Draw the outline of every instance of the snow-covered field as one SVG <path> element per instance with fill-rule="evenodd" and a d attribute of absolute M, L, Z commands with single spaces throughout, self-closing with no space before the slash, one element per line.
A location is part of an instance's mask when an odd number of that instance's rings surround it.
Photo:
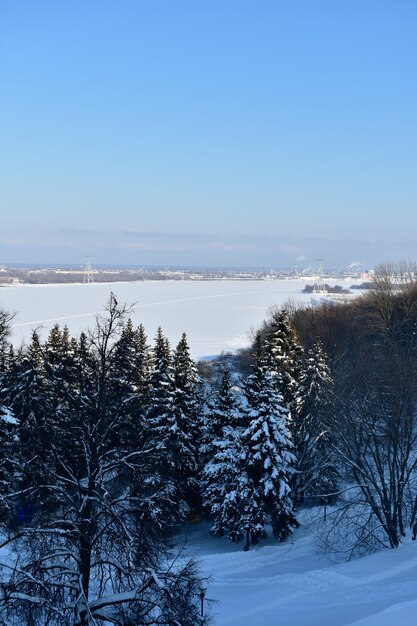
<path fill-rule="evenodd" d="M 267 315 L 270 306 L 280 306 L 290 298 L 297 301 L 309 302 L 312 296 L 301 293 L 306 283 L 298 280 L 241 281 L 166 281 L 130 283 L 32 286 L 28 285 L 4 287 L 0 288 L 0 307 L 17 313 L 13 326 L 13 341 L 17 343 L 30 337 L 31 329 L 41 326 L 48 331 L 56 321 L 62 326 L 66 324 L 74 335 L 92 324 L 95 315 L 103 309 L 112 289 L 119 301 L 135 305 L 131 316 L 135 324 L 143 323 L 150 338 L 154 336 L 159 324 L 174 346 L 178 342 L 182 333 L 186 331 L 194 358 L 218 354 L 222 351 L 233 350 L 247 345 L 250 329 L 261 324 Z M 350 281 L 343 286 L 351 286 Z M 327 281 L 333 283 L 342 281 Z"/>
<path fill-rule="evenodd" d="M 206 596 L 216 601 L 211 608 L 215 626 L 400 626 L 415 626 L 417 622 L 417 545 L 411 541 L 394 550 L 388 550 L 346 563 L 332 564 L 329 558 L 317 552 L 314 534 L 320 527 L 320 512 L 317 520 L 302 525 L 286 543 L 279 544 L 273 539 L 265 540 L 248 552 L 243 552 L 242 543 L 236 546 L 227 540 L 210 537 L 206 523 L 188 531 L 187 543 L 190 550 L 200 558 L 203 573 L 211 576 Z"/>

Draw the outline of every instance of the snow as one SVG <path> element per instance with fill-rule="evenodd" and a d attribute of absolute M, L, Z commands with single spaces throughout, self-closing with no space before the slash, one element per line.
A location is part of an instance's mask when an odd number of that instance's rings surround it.
<path fill-rule="evenodd" d="M 7 407 L 2 407 L 0 404 L 0 416 L 2 421 L 12 425 L 17 425 L 18 422 L 14 416 Z"/>
<path fill-rule="evenodd" d="M 333 564 L 328 556 L 317 553 L 313 530 L 320 527 L 320 518 L 304 523 L 287 542 L 280 544 L 270 537 L 244 553 L 242 544 L 234 545 L 230 541 L 209 536 L 206 522 L 188 532 L 188 547 L 201 561 L 203 575 L 211 576 L 206 597 L 215 600 L 212 610 L 215 626 L 282 626 L 399 626 L 414 626 L 417 622 L 417 545 L 410 541 L 395 550 L 387 550 L 350 562 Z"/>
<path fill-rule="evenodd" d="M 119 302 L 135 303 L 132 319 L 135 325 L 142 322 L 149 337 L 153 339 L 159 324 L 172 345 L 176 345 L 184 331 L 187 335 L 193 358 L 219 354 L 222 350 L 231 351 L 248 345 L 250 329 L 261 324 L 267 315 L 270 306 L 281 306 L 289 299 L 310 303 L 311 294 L 302 294 L 305 281 L 295 280 L 242 281 L 216 281 L 147 281 L 134 283 L 55 285 L 27 285 L 3 287 L 0 291 L 0 307 L 17 313 L 13 323 L 13 341 L 17 343 L 29 337 L 32 329 L 42 325 L 47 332 L 55 323 L 67 325 L 72 333 L 76 334 L 92 325 L 95 315 L 103 310 L 111 291 L 115 293 Z"/>

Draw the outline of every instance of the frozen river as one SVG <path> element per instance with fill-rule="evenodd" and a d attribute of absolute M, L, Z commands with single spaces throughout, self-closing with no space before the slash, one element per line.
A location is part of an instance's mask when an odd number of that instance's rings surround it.
<path fill-rule="evenodd" d="M 30 336 L 32 329 L 42 327 L 43 335 L 56 323 L 68 326 L 72 334 L 76 335 L 91 326 L 95 315 L 103 309 L 112 290 L 119 301 L 134 305 L 134 309 L 131 315 L 134 324 L 143 324 L 150 339 L 154 337 L 157 327 L 161 327 L 173 346 L 177 345 L 182 333 L 186 331 L 193 357 L 198 358 L 236 349 L 248 345 L 250 330 L 259 326 L 266 317 L 271 306 L 282 306 L 288 299 L 309 302 L 312 296 L 302 293 L 305 283 L 299 280 L 221 281 L 149 281 L 134 283 L 60 285 L 37 285 L 9 286 L 0 288 L 0 307 L 15 312 L 12 340 L 16 345 Z"/>

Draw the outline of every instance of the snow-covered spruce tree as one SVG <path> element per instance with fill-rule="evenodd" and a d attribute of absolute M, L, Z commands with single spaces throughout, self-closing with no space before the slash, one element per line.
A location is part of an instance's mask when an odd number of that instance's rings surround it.
<path fill-rule="evenodd" d="M 44 382 L 53 416 L 48 419 L 49 424 L 53 418 L 53 424 L 56 442 L 56 454 L 67 461 L 72 457 L 71 463 L 76 463 L 77 459 L 80 460 L 80 444 L 77 440 L 73 441 L 71 446 L 67 445 L 66 434 L 71 426 L 69 423 L 73 418 L 67 406 L 67 397 L 77 393 L 79 386 L 79 374 L 85 367 L 84 363 L 80 369 L 79 345 L 75 338 L 71 338 L 67 327 L 61 329 L 57 323 L 51 330 L 45 342 L 40 344 L 41 362 L 41 369 L 44 373 Z"/>
<path fill-rule="evenodd" d="M 114 376 L 118 381 L 121 386 L 122 392 L 133 393 L 137 395 L 143 396 L 145 392 L 145 388 L 149 381 L 151 369 L 151 354 L 144 328 L 141 324 L 137 329 L 134 329 L 131 319 L 128 320 L 122 331 L 120 339 L 117 345 L 114 366 Z"/>
<path fill-rule="evenodd" d="M 294 515 L 290 481 L 293 475 L 295 458 L 292 452 L 292 444 L 287 424 L 288 412 L 276 387 L 276 373 L 269 368 L 265 353 L 263 338 L 258 334 L 256 341 L 256 355 L 252 373 L 243 384 L 246 402 L 243 409 L 242 426 L 237 425 L 235 411 L 230 415 L 233 425 L 227 424 L 222 427 L 220 435 L 213 442 L 213 457 L 206 465 L 204 475 L 206 485 L 204 495 L 205 502 L 214 519 L 212 533 L 216 535 L 227 534 L 233 541 L 240 541 L 248 531 L 254 544 L 265 534 L 265 525 L 270 523 L 278 540 L 283 541 L 298 524 Z"/>
<path fill-rule="evenodd" d="M 0 524 L 3 523 L 13 526 L 15 509 L 12 503 L 8 500 L 7 495 L 13 490 L 14 482 L 14 466 L 13 462 L 14 446 L 14 442 L 16 438 L 16 430 L 17 422 L 13 415 L 7 407 L 0 405 Z"/>
<path fill-rule="evenodd" d="M 217 451 L 214 455 L 212 461 L 207 464 L 204 471 L 204 477 L 206 484 L 204 495 L 204 505 L 209 511 L 213 521 L 210 531 L 212 535 L 219 537 L 226 535 L 232 542 L 241 542 L 247 530 L 254 544 L 264 533 L 265 515 L 259 491 L 250 474 L 245 468 L 245 454 L 241 444 L 241 440 L 234 429 L 230 427 L 225 427 L 223 440 L 217 440 Z"/>
<path fill-rule="evenodd" d="M 205 461 L 203 476 L 203 504 L 213 521 L 210 533 L 219 537 L 225 534 L 234 541 L 240 541 L 243 537 L 244 524 L 241 519 L 254 506 L 251 497 L 255 492 L 244 469 L 243 462 L 244 457 L 241 446 L 241 435 L 243 431 L 242 412 L 233 390 L 230 370 L 226 367 L 223 372 L 220 388 L 214 400 L 210 403 L 208 412 L 205 419 L 206 429 L 203 445 L 203 454 Z"/>
<path fill-rule="evenodd" d="M 297 338 L 286 310 L 282 309 L 281 311 L 274 313 L 270 322 L 264 339 L 265 359 L 267 365 L 270 370 L 279 374 L 275 378 L 277 389 L 282 396 L 285 406 L 290 410 L 290 419 L 296 408 L 296 399 L 301 372 L 303 353 L 303 349 Z"/>
<path fill-rule="evenodd" d="M 148 382 L 152 368 L 152 356 L 146 333 L 143 325 L 141 323 L 135 331 L 135 355 L 134 364 L 135 380 L 134 378 L 135 391 L 142 396 Z"/>
<path fill-rule="evenodd" d="M 251 525 L 251 534 L 253 543 L 264 534 L 265 523 L 271 523 L 274 535 L 280 541 L 284 541 L 297 525 L 293 509 L 293 500 L 290 485 L 294 472 L 295 457 L 292 451 L 293 447 L 288 426 L 288 411 L 283 401 L 282 395 L 277 391 L 276 377 L 280 375 L 270 369 L 267 356 L 264 351 L 262 339 L 258 335 L 256 343 L 256 356 L 253 372 L 245 382 L 245 392 L 247 403 L 247 415 L 248 425 L 242 436 L 246 471 L 256 488 L 258 507 L 255 511 L 255 517 Z"/>
<path fill-rule="evenodd" d="M 219 388 L 213 400 L 209 401 L 205 417 L 204 438 L 202 446 L 203 454 L 210 458 L 212 451 L 212 442 L 222 437 L 224 427 L 229 426 L 242 426 L 242 411 L 235 393 L 233 386 L 232 376 L 229 367 L 225 366 L 222 373 Z"/>
<path fill-rule="evenodd" d="M 51 368 L 55 368 L 55 377 L 65 378 L 65 367 L 71 364 L 71 360 L 70 356 L 71 352 L 69 332 L 66 326 L 61 330 L 58 324 L 55 324 L 49 333 L 48 337 L 44 345 L 44 357 Z"/>
<path fill-rule="evenodd" d="M 173 470 L 173 479 L 177 480 L 180 497 L 185 500 L 191 509 L 199 507 L 200 503 L 200 487 L 198 477 L 198 452 L 201 438 L 200 427 L 200 413 L 202 408 L 201 395 L 201 383 L 194 363 L 190 356 L 190 352 L 185 332 L 175 350 L 173 363 L 174 371 L 174 391 L 171 412 L 168 419 L 168 431 L 167 446 L 172 452 L 174 465 Z"/>
<path fill-rule="evenodd" d="M 170 414 L 172 410 L 174 387 L 174 382 L 173 359 L 171 349 L 168 341 L 159 326 L 155 339 L 153 351 L 153 366 L 150 378 L 150 382 L 148 391 L 149 395 L 149 405 L 147 418 L 150 422 L 155 430 L 160 432 L 163 438 L 166 434 L 166 426 Z"/>
<path fill-rule="evenodd" d="M 147 411 L 148 387 L 150 383 L 151 363 L 151 354 L 145 331 L 141 324 L 136 330 L 129 318 L 122 331 L 116 347 L 114 361 L 112 365 L 111 374 L 116 395 L 123 398 L 125 410 L 134 421 L 124 435 L 138 441 L 142 439 L 145 427 L 145 418 Z"/>
<path fill-rule="evenodd" d="M 9 322 L 12 318 L 5 312 L 0 309 L 0 522 L 12 522 L 13 509 L 5 497 L 12 487 L 14 478 L 12 461 L 13 451 L 13 445 L 16 435 L 16 421 L 7 404 L 7 389 L 10 383 L 9 378 L 14 362 L 14 352 L 12 346 L 8 344 L 7 339 L 9 335 Z"/>
<path fill-rule="evenodd" d="M 334 456 L 334 443 L 332 431 L 335 415 L 334 386 L 326 356 L 319 341 L 307 352 L 300 378 L 297 396 L 298 400 L 297 409 L 292 421 L 294 441 L 297 452 L 297 470 L 294 483 L 295 495 L 300 499 L 313 496 L 318 496 L 320 501 L 329 502 L 335 499 L 335 493 L 338 489 L 338 473 Z"/>
<path fill-rule="evenodd" d="M 14 349 L 5 342 L 0 347 L 0 522 L 12 522 L 13 514 L 13 509 L 5 497 L 12 487 L 14 478 L 12 461 L 13 451 L 13 445 L 16 438 L 16 420 L 10 409 L 7 405 L 6 395 L 9 384 L 9 375 L 13 367 L 14 357 Z"/>
<path fill-rule="evenodd" d="M 145 422 L 147 430 L 155 441 L 155 451 L 152 458 L 154 465 L 149 475 L 149 479 L 155 487 L 169 492 L 171 500 L 177 503 L 176 516 L 177 520 L 185 518 L 188 512 L 188 507 L 181 497 L 178 482 L 174 474 L 176 465 L 173 450 L 171 446 L 171 434 L 170 430 L 174 399 L 174 373 L 172 352 L 168 341 L 159 326 L 155 339 L 152 353 L 153 361 L 153 367 L 147 389 Z"/>
<path fill-rule="evenodd" d="M 128 446 L 129 439 L 118 435 L 130 424 L 123 400 L 114 392 L 112 366 L 126 311 L 112 295 L 106 310 L 88 339 L 84 336 L 77 355 L 79 374 L 77 385 L 63 390 L 62 408 L 71 418 L 60 423 L 66 425 L 65 441 L 67 446 L 74 441 L 81 442 L 82 455 L 74 461 L 73 455 L 63 456 L 60 439 L 63 433 L 56 430 L 54 419 L 49 424 L 48 454 L 43 457 L 44 482 L 29 480 L 25 487 L 26 496 L 35 502 L 42 490 L 50 494 L 55 508 L 38 506 L 31 524 L 20 527 L 17 535 L 9 539 L 17 561 L 9 560 L 1 564 L 0 621 L 38 626 L 96 626 L 100 624 L 137 625 L 178 624 L 190 626 L 198 622 L 198 581 L 193 562 L 169 566 L 168 553 L 158 530 L 168 523 L 166 514 L 170 495 L 160 484 L 155 490 L 147 477 L 154 463 L 153 458 L 159 443 L 146 432 L 140 445 Z M 43 375 L 54 377 L 54 368 L 45 368 Z M 12 502 L 17 494 L 9 494 Z"/>
<path fill-rule="evenodd" d="M 18 500 L 18 506 L 33 506 L 33 501 L 25 489 L 33 484 L 44 485 L 47 481 L 45 469 L 51 458 L 50 442 L 51 438 L 51 432 L 56 424 L 56 415 L 51 388 L 45 376 L 45 369 L 43 365 L 42 350 L 38 334 L 34 331 L 30 344 L 16 358 L 8 378 L 8 385 L 5 396 L 5 403 L 11 410 L 16 420 L 18 438 L 14 444 L 19 455 L 19 462 L 15 469 L 15 480 L 22 493 Z M 37 497 L 37 506 L 46 507 L 50 502 L 51 494 L 45 488 L 40 488 Z"/>

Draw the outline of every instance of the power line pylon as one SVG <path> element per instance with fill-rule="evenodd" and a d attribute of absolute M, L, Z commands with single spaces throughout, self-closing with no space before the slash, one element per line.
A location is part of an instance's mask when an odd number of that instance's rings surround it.
<path fill-rule="evenodd" d="M 84 283 L 93 283 L 94 281 L 93 269 L 92 268 L 90 256 L 86 257 L 86 264 L 84 270 Z"/>

